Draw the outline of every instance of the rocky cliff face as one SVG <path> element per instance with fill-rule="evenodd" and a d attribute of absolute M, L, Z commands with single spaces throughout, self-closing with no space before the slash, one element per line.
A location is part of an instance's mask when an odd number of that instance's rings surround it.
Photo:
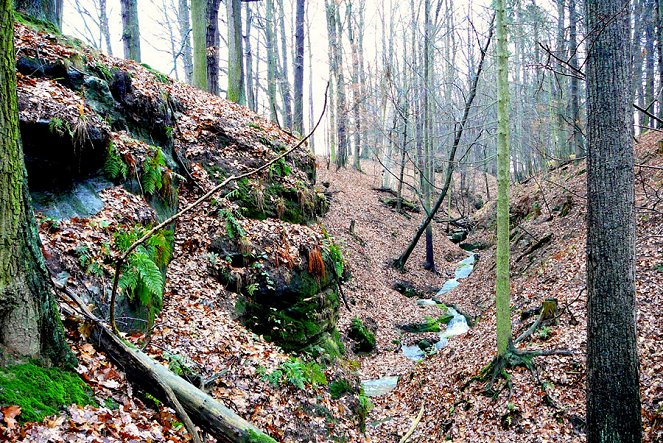
<path fill-rule="evenodd" d="M 61 281 L 86 293 L 102 315 L 107 315 L 114 258 L 143 233 L 230 176 L 245 173 L 264 164 L 296 143 L 296 139 L 248 109 L 174 81 L 147 66 L 97 53 L 74 40 L 45 34 L 28 24 L 16 24 L 17 68 L 21 131 L 30 184 L 49 266 Z M 327 200 L 315 187 L 315 162 L 305 145 L 261 172 L 233 183 L 200 208 L 202 227 L 173 226 L 156 235 L 122 271 L 119 323 L 126 330 L 142 329 L 153 322 L 163 303 L 163 290 L 171 254 L 206 255 L 209 277 L 219 279 L 229 291 L 238 293 L 237 316 L 250 328 L 292 351 L 319 345 L 326 349 L 336 348 L 335 329 L 339 305 L 336 284 L 343 267 L 339 250 L 314 222 L 327 210 Z M 161 282 L 155 281 L 154 268 L 161 272 Z"/>

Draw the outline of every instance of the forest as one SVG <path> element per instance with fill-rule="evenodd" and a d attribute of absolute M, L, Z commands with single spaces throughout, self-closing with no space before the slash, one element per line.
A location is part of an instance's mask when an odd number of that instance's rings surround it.
<path fill-rule="evenodd" d="M 663 5 L 655 0 L 0 0 L 0 442 L 331 442 L 561 442 L 618 443 L 663 442 Z"/>

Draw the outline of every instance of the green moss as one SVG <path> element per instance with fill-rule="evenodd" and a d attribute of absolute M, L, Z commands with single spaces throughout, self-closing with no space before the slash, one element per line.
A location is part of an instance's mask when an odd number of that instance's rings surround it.
<path fill-rule="evenodd" d="M 21 13 L 15 10 L 14 13 L 14 19 L 15 21 L 33 29 L 37 31 L 45 32 L 53 34 L 61 34 L 57 27 L 51 23 L 46 21 L 37 19 Z"/>
<path fill-rule="evenodd" d="M 274 439 L 267 435 L 259 431 L 255 431 L 252 429 L 247 429 L 242 439 L 242 443 L 278 443 Z"/>
<path fill-rule="evenodd" d="M 374 405 L 368 397 L 364 395 L 363 390 L 358 397 L 357 408 L 357 412 L 359 427 L 362 433 L 365 433 L 366 429 L 366 419 L 368 416 L 369 412 L 373 409 Z"/>
<path fill-rule="evenodd" d="M 168 76 L 153 68 L 149 65 L 146 63 L 141 63 L 141 67 L 142 66 L 155 76 L 156 80 L 161 83 L 170 83 L 170 80 Z"/>
<path fill-rule="evenodd" d="M 401 326 L 401 329 L 406 332 L 415 333 L 440 332 L 442 324 L 447 324 L 453 317 L 452 315 L 446 314 L 437 318 L 433 318 L 428 316 L 426 317 L 424 322 L 420 323 L 412 323 Z"/>
<path fill-rule="evenodd" d="M 341 378 L 330 383 L 329 388 L 331 395 L 332 399 L 337 399 L 341 398 L 345 394 L 354 392 L 352 385 L 345 379 Z"/>
<path fill-rule="evenodd" d="M 82 406 L 88 404 L 95 404 L 92 398 L 91 390 L 76 373 L 64 371 L 57 368 L 44 368 L 33 363 L 27 363 L 0 369 L 0 405 L 17 405 L 21 407 L 21 413 L 19 417 L 20 422 L 35 421 L 42 421 L 45 417 L 55 414 L 65 407 L 74 403 Z"/>
<path fill-rule="evenodd" d="M 375 348 L 376 340 L 374 333 L 367 328 L 359 318 L 355 317 L 352 321 L 349 335 L 356 343 L 355 350 L 362 352 L 370 352 Z"/>

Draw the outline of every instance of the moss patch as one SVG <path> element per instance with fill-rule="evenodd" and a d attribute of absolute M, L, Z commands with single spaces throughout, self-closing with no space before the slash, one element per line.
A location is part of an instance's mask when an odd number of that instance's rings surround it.
<path fill-rule="evenodd" d="M 242 439 L 242 443 L 276 443 L 276 441 L 268 435 L 258 431 L 255 431 L 251 429 L 247 429 L 247 430 Z"/>
<path fill-rule="evenodd" d="M 370 352 L 375 348 L 376 340 L 374 333 L 368 329 L 365 325 L 359 318 L 355 317 L 352 321 L 349 336 L 352 339 L 356 342 L 355 350 L 361 352 Z"/>
<path fill-rule="evenodd" d="M 64 371 L 57 368 L 44 368 L 32 363 L 27 363 L 0 369 L 0 405 L 17 405 L 21 407 L 20 422 L 41 421 L 46 417 L 55 414 L 65 407 L 74 403 L 79 405 L 94 404 L 91 390 L 76 373 Z"/>

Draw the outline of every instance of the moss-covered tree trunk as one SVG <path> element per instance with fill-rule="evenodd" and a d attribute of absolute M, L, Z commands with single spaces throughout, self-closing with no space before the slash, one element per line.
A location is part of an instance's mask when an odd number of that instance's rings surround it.
<path fill-rule="evenodd" d="M 52 24 L 60 31 L 62 27 L 62 12 L 63 4 L 62 0 L 14 0 L 14 6 L 16 10 L 26 15 Z"/>
<path fill-rule="evenodd" d="M 123 32 L 122 36 L 124 52 L 124 58 L 134 60 L 140 62 L 141 58 L 140 41 L 140 32 L 138 16 L 138 9 L 137 0 L 121 0 L 121 5 Z"/>
<path fill-rule="evenodd" d="M 227 99 L 243 105 L 246 104 L 246 99 L 244 83 L 244 69 L 243 65 L 242 36 L 241 5 L 240 0 L 226 0 L 227 11 L 228 33 L 228 78 Z"/>
<path fill-rule="evenodd" d="M 498 73 L 497 83 L 498 93 L 498 124 L 497 147 L 498 185 L 497 210 L 497 241 L 496 264 L 496 316 L 498 356 L 504 356 L 512 345 L 512 334 L 510 316 L 509 244 L 509 101 L 508 66 L 508 47 L 505 20 L 505 9 L 504 0 L 496 0 L 495 6 L 496 10 L 497 65 Z"/>
<path fill-rule="evenodd" d="M 207 21 L 207 0 L 191 0 L 191 23 L 193 38 L 193 78 L 192 85 L 203 90 L 207 90 L 207 53 L 206 49 Z"/>
<path fill-rule="evenodd" d="M 13 37 L 13 18 L 10 0 L 0 0 L 0 98 L 0 196 L 0 346 L 19 355 L 35 357 L 44 357 L 55 363 L 68 364 L 73 363 L 73 357 L 68 349 L 53 294 L 50 289 L 48 272 L 45 266 L 36 224 L 32 211 L 19 132 Z"/>
<path fill-rule="evenodd" d="M 642 438 L 635 307 L 635 216 L 633 126 L 631 76 L 631 60 L 629 3 L 621 0 L 586 0 L 587 29 L 602 29 L 588 34 L 587 83 L 588 142 L 587 187 L 588 206 L 587 221 L 587 279 L 588 301 L 587 375 L 587 442 L 640 442 Z"/>
<path fill-rule="evenodd" d="M 265 23 L 265 40 L 267 56 L 267 88 L 270 116 L 271 120 L 276 122 L 278 119 L 276 99 L 276 51 L 275 44 L 274 21 L 274 4 L 273 0 L 266 0 Z"/>

